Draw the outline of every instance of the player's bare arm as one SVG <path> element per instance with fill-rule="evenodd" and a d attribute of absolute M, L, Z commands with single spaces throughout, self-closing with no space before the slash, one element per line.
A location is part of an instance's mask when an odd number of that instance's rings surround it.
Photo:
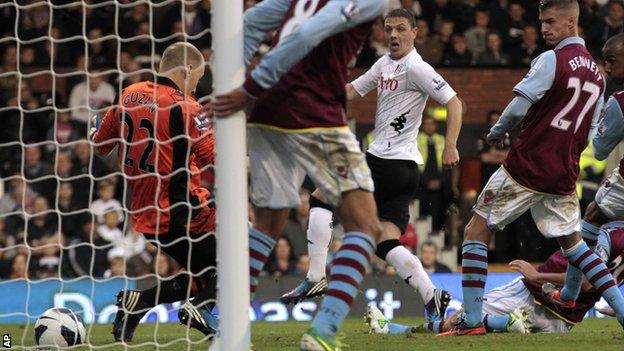
<path fill-rule="evenodd" d="M 564 285 L 566 273 L 548 273 L 538 272 L 536 268 L 530 263 L 523 260 L 515 260 L 509 263 L 509 265 L 512 270 L 517 272 L 523 275 L 525 279 L 534 282 L 541 284 L 549 282 L 560 286 Z M 592 289 L 592 285 L 584 277 L 582 285 L 582 291 L 588 291 Z"/>
<path fill-rule="evenodd" d="M 447 110 L 447 128 L 445 142 L 445 147 L 443 151 L 442 161 L 445 167 L 453 167 L 459 163 L 459 154 L 457 148 L 457 141 L 460 131 L 462 123 L 462 117 L 463 105 L 461 100 L 456 96 L 455 96 L 449 100 L 446 106 Z"/>
<path fill-rule="evenodd" d="M 355 89 L 351 83 L 347 83 L 345 86 L 346 96 L 347 96 L 347 100 L 352 101 L 350 100 L 355 100 L 361 98 L 361 96 Z"/>

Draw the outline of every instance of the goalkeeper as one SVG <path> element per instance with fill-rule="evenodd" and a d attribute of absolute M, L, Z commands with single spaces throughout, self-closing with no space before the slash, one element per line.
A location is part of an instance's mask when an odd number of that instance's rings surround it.
<path fill-rule="evenodd" d="M 117 341 L 130 341 L 141 318 L 155 305 L 185 300 L 191 291 L 196 293 L 192 303 L 186 302 L 179 311 L 180 321 L 209 335 L 214 333 L 217 327 L 217 319 L 211 314 L 216 294 L 215 208 L 209 200 L 210 191 L 200 186 L 200 172 L 206 167 L 213 164 L 214 142 L 208 118 L 192 95 L 200 78 L 204 75 L 205 62 L 198 49 L 187 43 L 174 43 L 163 52 L 158 74 L 154 80 L 136 83 L 122 90 L 115 106 L 111 107 L 101 121 L 96 118 L 91 137 L 97 152 L 102 155 L 108 154 L 117 146 L 118 161 L 131 192 L 132 227 L 184 267 L 190 274 L 182 273 L 150 289 L 121 291 L 117 297 L 118 310 L 113 326 L 113 335 Z"/>

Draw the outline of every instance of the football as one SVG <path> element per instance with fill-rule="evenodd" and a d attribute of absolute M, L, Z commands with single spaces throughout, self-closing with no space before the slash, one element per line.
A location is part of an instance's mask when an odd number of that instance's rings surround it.
<path fill-rule="evenodd" d="M 35 340 L 38 345 L 44 347 L 64 347 L 78 345 L 84 341 L 85 337 L 85 328 L 81 320 L 72 310 L 65 308 L 51 308 L 44 312 L 38 319 L 35 324 Z"/>

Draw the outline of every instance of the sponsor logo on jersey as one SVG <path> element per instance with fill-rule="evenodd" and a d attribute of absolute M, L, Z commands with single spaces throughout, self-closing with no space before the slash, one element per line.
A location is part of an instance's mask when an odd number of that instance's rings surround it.
<path fill-rule="evenodd" d="M 440 76 L 433 78 L 432 84 L 434 85 L 434 89 L 437 91 L 438 91 L 443 88 L 447 84 L 444 79 Z"/>
<path fill-rule="evenodd" d="M 406 116 L 409 112 L 409 109 L 408 111 L 395 118 L 390 124 L 394 129 L 394 131 L 398 133 L 398 135 L 400 135 L 402 130 L 405 128 L 405 123 L 407 120 Z"/>

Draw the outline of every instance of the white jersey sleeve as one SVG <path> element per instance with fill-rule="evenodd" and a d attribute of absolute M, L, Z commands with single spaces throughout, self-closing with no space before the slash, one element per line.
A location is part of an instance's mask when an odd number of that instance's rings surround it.
<path fill-rule="evenodd" d="M 441 75 L 436 72 L 431 65 L 423 61 L 418 61 L 410 66 L 407 72 L 408 88 L 412 90 L 420 90 L 424 92 L 429 96 L 442 105 L 446 105 L 450 99 L 457 95 L 456 93 L 452 88 L 444 79 Z"/>
<path fill-rule="evenodd" d="M 351 83 L 356 91 L 360 96 L 364 96 L 369 92 L 377 87 L 379 78 L 381 73 L 382 61 L 386 58 L 383 56 L 377 60 L 373 66 L 366 72 L 356 79 Z"/>

